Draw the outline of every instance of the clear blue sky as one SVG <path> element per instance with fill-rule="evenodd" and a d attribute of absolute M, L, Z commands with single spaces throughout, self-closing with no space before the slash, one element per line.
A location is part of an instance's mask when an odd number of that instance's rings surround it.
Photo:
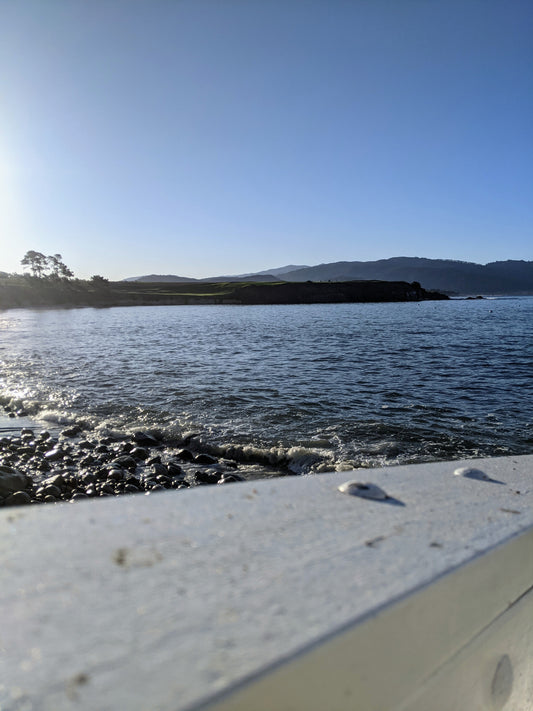
<path fill-rule="evenodd" d="M 114 279 L 154 272 L 201 276 L 252 271 L 293 263 L 312 264 L 341 260 L 369 260 L 403 255 L 461 259 L 483 263 L 499 259 L 533 259 L 533 2 L 527 0 L 17 0 L 0 0 L 0 270 L 21 272 L 20 259 L 28 249 L 60 254 L 80 278 L 98 273 Z"/>

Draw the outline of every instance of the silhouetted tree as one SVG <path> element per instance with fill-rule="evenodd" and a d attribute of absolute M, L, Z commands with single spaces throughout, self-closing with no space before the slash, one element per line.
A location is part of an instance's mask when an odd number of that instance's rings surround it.
<path fill-rule="evenodd" d="M 54 261 L 54 267 L 59 278 L 68 279 L 73 278 L 75 273 L 70 269 L 63 263 L 61 255 L 56 254 L 51 257 Z"/>
<path fill-rule="evenodd" d="M 47 268 L 47 257 L 41 253 L 30 249 L 24 256 L 21 262 L 22 266 L 29 268 L 34 277 L 41 278 L 44 274 Z"/>
<path fill-rule="evenodd" d="M 33 276 L 37 278 L 50 277 L 56 279 L 67 279 L 72 278 L 74 274 L 64 263 L 60 254 L 48 256 L 30 249 L 24 256 L 21 262 L 22 266 L 29 268 Z"/>

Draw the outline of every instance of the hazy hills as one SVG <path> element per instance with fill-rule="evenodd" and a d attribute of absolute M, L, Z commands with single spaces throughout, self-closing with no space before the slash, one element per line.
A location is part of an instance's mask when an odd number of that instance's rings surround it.
<path fill-rule="evenodd" d="M 154 282 L 164 283 L 165 282 L 202 282 L 208 283 L 225 282 L 248 281 L 263 281 L 267 282 L 272 281 L 290 272 L 309 268 L 305 265 L 286 265 L 286 266 L 258 272 L 234 275 L 227 275 L 217 276 L 201 279 L 197 279 L 174 275 L 149 275 L 136 277 L 132 277 L 122 280 L 125 281 Z"/>
<path fill-rule="evenodd" d="M 411 257 L 396 257 L 369 262 L 347 261 L 330 263 L 307 267 L 291 265 L 246 275 L 213 277 L 200 280 L 170 275 L 152 275 L 132 278 L 126 281 L 157 282 L 191 282 L 260 281 L 286 281 L 290 282 L 325 281 L 374 280 L 418 282 L 426 289 L 459 294 L 533 294 L 533 261 L 512 260 L 492 262 L 485 265 L 462 261 Z"/>

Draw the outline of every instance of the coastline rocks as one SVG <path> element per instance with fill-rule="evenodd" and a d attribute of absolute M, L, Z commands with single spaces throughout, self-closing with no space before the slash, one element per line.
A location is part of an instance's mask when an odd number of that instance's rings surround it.
<path fill-rule="evenodd" d="M 100 436 L 90 431 L 69 429 L 58 434 L 25 428 L 18 433 L 0 437 L 0 507 L 77 501 L 110 496 L 149 494 L 164 490 L 175 490 L 198 486 L 234 483 L 258 475 L 252 464 L 246 462 L 243 466 L 244 475 L 236 471 L 239 466 L 236 461 L 215 457 L 200 449 L 201 443 L 190 443 L 186 449 L 173 443 L 166 443 L 144 432 L 137 432 L 130 436 Z M 275 471 L 272 475 L 284 473 Z"/>

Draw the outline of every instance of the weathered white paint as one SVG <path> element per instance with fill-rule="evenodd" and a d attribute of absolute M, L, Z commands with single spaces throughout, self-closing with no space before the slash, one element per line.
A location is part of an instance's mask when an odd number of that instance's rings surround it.
<path fill-rule="evenodd" d="M 530 709 L 533 696 L 533 456 L 430 464 L 261 481 L 144 496 L 0 510 L 0 707 L 2 711 L 82 709 L 146 711 L 192 709 L 360 710 Z M 351 478 L 379 485 L 392 499 L 376 501 L 340 493 L 337 487 Z M 484 471 L 497 482 L 454 476 L 455 470 L 466 465 Z"/>

